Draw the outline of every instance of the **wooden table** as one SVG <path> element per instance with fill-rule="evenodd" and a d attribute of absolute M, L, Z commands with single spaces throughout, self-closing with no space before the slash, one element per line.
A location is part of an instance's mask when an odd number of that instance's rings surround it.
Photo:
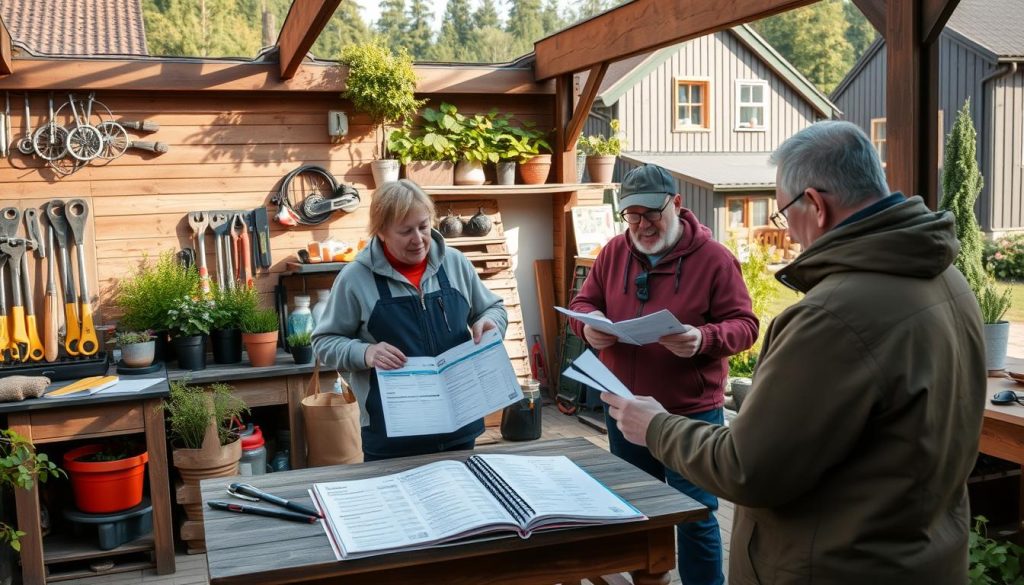
<path fill-rule="evenodd" d="M 160 382 L 138 393 L 105 395 L 101 392 L 89 397 L 47 399 L 43 398 L 0 404 L 0 415 L 6 414 L 9 428 L 37 444 L 143 433 L 149 457 L 148 467 L 149 492 L 153 518 L 153 535 L 108 551 L 101 551 L 95 546 L 90 547 L 71 540 L 62 545 L 49 541 L 44 554 L 39 511 L 39 491 L 36 485 L 31 490 L 14 489 L 19 529 L 27 534 L 21 541 L 21 558 L 23 579 L 26 584 L 41 584 L 55 577 L 47 574 L 46 564 L 118 555 L 138 551 L 153 550 L 158 574 L 174 573 L 175 567 L 164 418 L 160 405 L 168 390 L 164 370 L 143 377 L 158 378 Z M 122 566 L 117 570 L 135 570 L 140 566 Z M 58 514 L 60 510 L 50 509 L 51 514 Z M 94 573 L 72 575 L 88 576 Z"/>
<path fill-rule="evenodd" d="M 627 571 L 634 572 L 634 582 L 668 584 L 671 570 L 676 564 L 674 524 L 707 518 L 707 508 L 585 440 L 579 438 L 482 448 L 477 451 L 543 455 L 565 454 L 648 516 L 649 521 L 542 532 L 525 539 L 513 536 L 444 547 L 338 562 L 322 527 L 253 516 L 204 509 L 209 573 L 211 584 L 286 583 L 333 583 L 343 576 L 345 585 L 390 583 L 505 584 L 556 583 Z M 289 499 L 310 503 L 308 490 L 314 482 L 369 477 L 396 472 L 439 459 L 466 459 L 470 454 L 438 454 L 354 465 L 305 469 L 247 478 L 253 485 Z M 232 478 L 202 481 L 202 501 L 226 498 L 225 490 Z"/>
<path fill-rule="evenodd" d="M 1022 467 L 1020 497 L 1021 525 L 1024 529 L 1024 405 L 1014 403 L 1007 405 L 993 405 L 990 399 L 997 392 L 1004 390 L 1013 390 L 1019 394 L 1024 394 L 1024 386 L 1007 377 L 989 377 L 987 384 L 986 403 L 979 448 L 979 452 L 1017 463 Z M 1024 359 L 1007 357 L 1007 370 L 1017 372 L 1024 371 Z"/>

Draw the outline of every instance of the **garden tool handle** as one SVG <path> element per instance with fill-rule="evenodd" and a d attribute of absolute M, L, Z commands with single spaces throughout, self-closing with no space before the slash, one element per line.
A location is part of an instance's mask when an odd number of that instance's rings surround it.
<path fill-rule="evenodd" d="M 57 297 L 53 290 L 49 290 L 46 295 L 43 310 L 44 313 L 43 317 L 44 337 L 43 341 L 44 357 L 47 362 L 55 362 L 59 354 L 57 323 L 59 310 Z"/>
<path fill-rule="evenodd" d="M 11 316 L 11 323 L 12 327 L 10 335 L 10 341 L 9 348 L 12 359 L 16 361 L 25 361 L 28 357 L 29 338 L 27 333 L 24 309 L 21 305 L 16 304 L 12 307 Z"/>
<path fill-rule="evenodd" d="M 90 356 L 95 355 L 98 350 L 98 341 L 93 321 L 91 305 L 87 299 L 81 299 L 80 304 L 81 327 L 78 347 L 80 355 Z"/>
<path fill-rule="evenodd" d="M 243 229 L 240 238 L 238 267 L 239 271 L 239 279 L 248 289 L 254 286 L 253 276 L 248 271 L 249 264 L 248 260 L 251 254 L 250 247 L 250 240 L 247 229 Z"/>
<path fill-rule="evenodd" d="M 39 338 L 37 322 L 34 308 L 33 295 L 28 269 L 28 258 L 29 254 L 26 249 L 26 253 L 22 257 L 22 282 L 24 289 L 25 323 L 28 335 L 27 358 L 32 361 L 39 361 L 43 359 L 44 355 L 43 345 Z"/>
<path fill-rule="evenodd" d="M 80 333 L 79 322 L 77 312 L 77 302 L 65 300 L 65 316 L 66 332 L 64 346 L 67 353 L 71 356 L 79 356 L 79 345 Z"/>

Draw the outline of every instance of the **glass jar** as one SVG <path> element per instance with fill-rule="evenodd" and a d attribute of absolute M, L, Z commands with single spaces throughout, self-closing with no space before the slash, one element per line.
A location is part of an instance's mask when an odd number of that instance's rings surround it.
<path fill-rule="evenodd" d="M 534 379 L 527 379 L 519 383 L 524 397 L 518 402 L 504 408 L 500 429 L 502 437 L 506 440 L 515 441 L 535 440 L 540 438 L 542 431 L 542 407 L 539 382 Z"/>
<path fill-rule="evenodd" d="M 310 297 L 305 295 L 299 295 L 294 298 L 294 306 L 287 319 L 287 335 L 293 335 L 303 333 L 311 333 L 313 330 L 313 319 L 310 307 Z"/>
<path fill-rule="evenodd" d="M 320 324 L 322 316 L 327 307 L 330 290 L 326 289 L 316 289 L 317 301 L 313 306 L 311 310 L 312 313 L 314 326 Z"/>

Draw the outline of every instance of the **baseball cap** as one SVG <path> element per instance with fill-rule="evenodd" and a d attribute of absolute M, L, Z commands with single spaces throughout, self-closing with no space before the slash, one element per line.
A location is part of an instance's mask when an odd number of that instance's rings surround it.
<path fill-rule="evenodd" d="M 621 183 L 618 198 L 619 209 L 624 209 L 631 206 L 640 206 L 652 209 L 659 209 L 665 204 L 666 196 L 676 194 L 677 190 L 676 183 L 672 176 L 662 167 L 655 165 L 645 165 L 631 170 L 626 174 Z"/>

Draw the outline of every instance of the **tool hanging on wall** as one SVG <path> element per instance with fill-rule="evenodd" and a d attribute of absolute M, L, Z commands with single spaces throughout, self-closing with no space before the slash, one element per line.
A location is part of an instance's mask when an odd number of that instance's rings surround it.
<path fill-rule="evenodd" d="M 250 254 L 250 241 L 247 226 L 242 213 L 236 213 L 233 217 L 231 223 L 231 234 L 235 255 L 238 280 L 239 284 L 251 288 L 253 287 L 253 279 L 248 270 Z"/>
<path fill-rule="evenodd" d="M 75 290 L 73 273 L 68 252 L 68 225 L 66 219 L 65 203 L 61 200 L 57 199 L 50 201 L 46 206 L 46 214 L 54 231 L 57 247 L 60 253 L 61 282 L 64 296 L 65 314 L 65 333 L 64 344 L 65 350 L 69 356 L 78 356 L 80 335 L 78 312 L 78 303 Z"/>
<path fill-rule="evenodd" d="M 7 316 L 5 274 L 9 259 L 7 255 L 2 255 L 2 261 L 0 261 L 0 355 L 6 357 L 9 353 L 11 324 Z M 19 209 L 14 207 L 7 207 L 0 210 L 0 239 L 14 238 L 17 234 L 21 213 Z"/>
<path fill-rule="evenodd" d="M 33 145 L 31 121 L 30 102 L 27 92 L 24 96 L 24 135 L 17 141 L 17 149 L 24 155 L 30 155 L 34 154 L 34 149 Z"/>
<path fill-rule="evenodd" d="M 56 257 L 54 246 L 54 231 L 52 225 L 47 225 L 47 245 L 50 252 L 47 263 L 47 280 L 44 303 L 43 333 L 44 357 L 47 362 L 53 362 L 57 360 L 59 352 L 59 338 L 58 334 L 59 324 L 59 306 L 55 287 L 54 264 Z"/>
<path fill-rule="evenodd" d="M 28 354 L 28 359 L 32 361 L 40 361 L 44 356 L 44 348 L 39 336 L 38 324 L 34 310 L 34 288 L 29 267 L 29 254 L 25 253 L 22 258 L 22 267 L 25 304 L 25 318 L 29 341 Z M 42 259 L 46 254 L 45 244 L 39 234 L 38 213 L 35 208 L 28 208 L 23 213 L 28 245 L 28 250 L 35 250 L 37 258 Z"/>
<path fill-rule="evenodd" d="M 230 248 L 226 249 L 224 245 L 224 238 L 229 235 L 228 215 L 221 211 L 209 212 L 210 216 L 210 226 L 214 233 L 216 249 L 217 267 L 217 282 L 221 288 L 232 288 L 232 279 L 230 276 L 231 272 L 229 264 L 229 256 Z"/>
<path fill-rule="evenodd" d="M 85 262 L 84 243 L 84 237 L 88 212 L 88 205 L 86 201 L 81 199 L 74 199 L 67 202 L 65 206 L 65 216 L 72 232 L 77 252 L 79 275 L 80 292 L 79 301 L 80 305 L 79 316 L 81 320 L 79 350 L 80 355 L 90 356 L 95 354 L 98 350 L 98 341 L 94 325 L 90 297 L 88 292 L 87 273 Z"/>
<path fill-rule="evenodd" d="M 282 225 L 290 227 L 297 225 L 319 225 L 328 219 L 332 213 L 339 210 L 350 213 L 356 210 L 360 203 L 360 195 L 354 187 L 346 185 L 339 185 L 333 175 L 325 168 L 315 165 L 303 165 L 290 172 L 283 178 L 277 194 L 273 195 L 272 202 L 278 205 L 278 211 L 275 216 L 275 220 Z M 292 204 L 292 196 L 304 196 L 299 205 Z"/>
<path fill-rule="evenodd" d="M 209 273 L 206 264 L 205 239 L 206 232 L 209 226 L 209 221 L 206 212 L 189 212 L 189 223 L 195 235 L 197 243 L 197 262 L 202 290 L 204 294 L 210 293 L 210 284 Z"/>
<path fill-rule="evenodd" d="M 10 97 L 9 92 L 5 92 L 5 107 L 3 112 L 0 112 L 0 136 L 0 157 L 7 157 L 9 153 L 9 145 L 11 140 L 11 136 L 9 127 L 10 113 Z"/>
<path fill-rule="evenodd" d="M 11 275 L 11 295 L 12 303 L 10 315 L 10 332 L 9 355 L 13 361 L 24 361 L 28 358 L 30 342 L 26 326 L 25 313 L 22 296 L 22 260 L 27 248 L 25 240 L 18 238 L 10 238 L 0 244 L 0 250 L 8 256 Z"/>

